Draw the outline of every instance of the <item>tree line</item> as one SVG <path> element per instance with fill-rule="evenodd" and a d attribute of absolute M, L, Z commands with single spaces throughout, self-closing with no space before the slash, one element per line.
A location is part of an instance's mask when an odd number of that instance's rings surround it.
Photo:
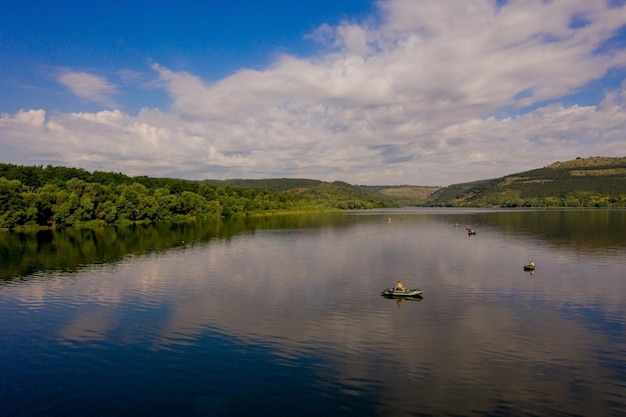
<path fill-rule="evenodd" d="M 0 228 L 13 228 L 23 226 L 70 226 L 82 223 L 121 224 L 133 222 L 154 222 L 202 216 L 214 216 L 229 217 L 258 212 L 369 208 L 382 207 L 385 203 L 377 200 L 338 195 L 331 198 L 291 191 L 270 191 L 260 188 L 241 188 L 198 181 L 140 176 L 131 177 L 121 173 L 96 171 L 92 173 L 83 169 L 55 166 L 23 166 L 11 164 L 0 164 Z"/>

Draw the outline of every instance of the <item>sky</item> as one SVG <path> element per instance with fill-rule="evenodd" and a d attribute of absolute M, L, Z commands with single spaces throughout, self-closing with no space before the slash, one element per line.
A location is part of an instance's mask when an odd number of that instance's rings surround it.
<path fill-rule="evenodd" d="M 0 1 L 0 162 L 24 165 L 59 165 L 138 176 L 202 179 L 304 178 L 364 185 L 446 185 L 504 176 L 579 157 L 597 156 L 626 157 L 626 0 L 278 0 L 119 1 L 89 2 L 70 0 L 43 0 L 35 3 Z"/>

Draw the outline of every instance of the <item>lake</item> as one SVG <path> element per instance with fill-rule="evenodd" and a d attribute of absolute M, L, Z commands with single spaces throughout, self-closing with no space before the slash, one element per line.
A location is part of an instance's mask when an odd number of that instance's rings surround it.
<path fill-rule="evenodd" d="M 117 228 L 77 229 L 31 233 L 0 232 L 0 416 L 626 416 L 626 210 L 491 210 L 411 208 L 265 217 Z M 423 290 L 422 298 L 401 300 L 383 298 L 380 291 L 398 281 Z M 531 259 L 537 266 L 532 273 L 522 269 Z M 471 237 L 465 229 L 469 224 L 477 233 Z"/>

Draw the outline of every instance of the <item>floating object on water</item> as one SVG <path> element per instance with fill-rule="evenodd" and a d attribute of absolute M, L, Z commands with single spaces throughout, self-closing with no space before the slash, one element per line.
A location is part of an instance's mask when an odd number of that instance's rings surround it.
<path fill-rule="evenodd" d="M 413 297 L 421 295 L 424 291 L 418 288 L 410 289 L 409 288 L 400 290 L 396 290 L 392 287 L 393 288 L 388 288 L 382 291 L 381 295 L 385 296 L 400 297 Z"/>

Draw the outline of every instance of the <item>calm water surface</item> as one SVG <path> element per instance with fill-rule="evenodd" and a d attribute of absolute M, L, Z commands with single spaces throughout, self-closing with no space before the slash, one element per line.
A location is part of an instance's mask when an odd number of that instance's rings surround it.
<path fill-rule="evenodd" d="M 0 416 L 626 416 L 626 211 L 517 211 L 430 209 L 403 209 L 314 215 L 125 229 L 71 230 L 33 234 L 0 233 Z M 424 290 L 423 299 L 399 301 L 380 297 L 380 291 L 398 281 Z M 522 266 L 532 260 L 538 265 L 534 275 L 524 271 Z M 465 232 L 468 223 L 478 232 L 474 237 Z"/>

